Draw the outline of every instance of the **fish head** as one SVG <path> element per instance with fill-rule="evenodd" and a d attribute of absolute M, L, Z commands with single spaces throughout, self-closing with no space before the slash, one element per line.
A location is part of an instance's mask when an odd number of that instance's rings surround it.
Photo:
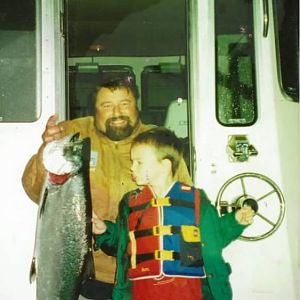
<path fill-rule="evenodd" d="M 64 145 L 63 151 L 63 155 L 65 159 L 73 165 L 73 171 L 78 171 L 82 166 L 83 160 L 82 162 L 83 152 L 83 142 L 84 141 L 79 138 L 79 134 L 78 133 L 70 137 L 69 141 Z"/>
<path fill-rule="evenodd" d="M 43 152 L 43 162 L 46 169 L 50 173 L 58 175 L 71 174 L 77 173 L 82 167 L 84 162 L 84 158 L 86 149 L 85 144 L 87 139 L 80 139 L 79 132 L 71 136 L 67 136 L 62 139 L 53 141 L 47 144 Z"/>

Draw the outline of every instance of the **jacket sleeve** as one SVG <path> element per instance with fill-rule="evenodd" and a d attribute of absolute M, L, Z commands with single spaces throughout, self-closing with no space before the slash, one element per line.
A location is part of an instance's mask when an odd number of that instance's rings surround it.
<path fill-rule="evenodd" d="M 117 224 L 110 221 L 104 221 L 107 227 L 107 229 L 103 234 L 95 235 L 94 237 L 95 241 L 94 246 L 94 250 L 98 250 L 100 249 L 106 254 L 110 256 L 116 256 L 117 254 L 118 235 Z"/>
<path fill-rule="evenodd" d="M 22 177 L 22 184 L 25 191 L 28 196 L 32 200 L 36 203 L 39 203 L 41 196 L 43 186 L 47 172 L 44 167 L 42 159 L 44 149 L 46 144 L 42 144 L 38 150 L 37 154 L 33 155 L 27 164 L 24 170 Z M 66 135 L 68 134 L 72 134 L 78 131 L 78 128 L 76 128 L 72 121 L 61 122 L 59 125 L 64 126 Z"/>
<path fill-rule="evenodd" d="M 217 240 L 220 247 L 224 248 L 233 241 L 237 239 L 242 233 L 247 226 L 238 223 L 235 218 L 235 212 L 228 213 L 220 217 L 217 210 L 211 203 L 208 199 L 204 191 L 201 189 L 201 203 L 206 206 L 206 214 L 202 217 L 206 218 L 205 223 L 209 222 L 211 223 L 207 225 L 212 227 L 208 230 L 213 230 L 216 241 Z"/>
<path fill-rule="evenodd" d="M 115 223 L 107 220 L 104 221 L 108 229 L 103 233 L 94 237 L 95 241 L 94 248 L 95 250 L 100 249 L 108 255 L 113 256 L 117 256 L 118 247 L 120 239 L 124 233 L 127 229 L 127 215 L 125 211 L 127 207 L 128 195 L 127 193 L 122 199 L 119 205 L 119 212 Z M 127 233 L 126 234 L 127 237 Z"/>
<path fill-rule="evenodd" d="M 36 203 L 38 203 L 40 199 L 43 186 L 46 175 L 46 171 L 43 164 L 42 159 L 42 155 L 44 147 L 44 145 L 42 145 L 39 149 L 38 153 L 31 157 L 31 158 L 27 164 L 23 173 L 22 178 L 22 184 L 25 191 L 29 197 L 31 199 Z"/>
<path fill-rule="evenodd" d="M 223 247 L 225 247 L 230 243 L 238 238 L 242 233 L 247 226 L 239 224 L 236 220 L 235 217 L 235 212 L 230 212 L 232 213 L 225 214 L 224 216 L 220 217 L 220 228 L 222 233 L 223 239 Z"/>

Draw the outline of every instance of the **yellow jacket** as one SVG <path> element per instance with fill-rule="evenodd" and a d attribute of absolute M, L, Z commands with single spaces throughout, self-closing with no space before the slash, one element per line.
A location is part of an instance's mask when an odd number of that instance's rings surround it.
<path fill-rule="evenodd" d="M 91 141 L 91 153 L 90 180 L 93 210 L 102 219 L 114 221 L 117 215 L 119 203 L 123 195 L 129 191 L 138 188 L 131 179 L 130 168 L 131 164 L 130 157 L 130 148 L 132 139 L 138 134 L 150 128 L 150 127 L 140 122 L 131 136 L 121 141 L 113 141 L 109 139 L 104 135 L 96 131 L 94 124 L 94 117 L 85 117 L 69 121 L 66 121 L 60 124 L 65 128 L 66 135 L 69 135 L 80 132 L 81 138 L 90 137 Z M 40 199 L 43 185 L 46 174 L 42 161 L 42 154 L 44 146 L 42 145 L 37 154 L 32 157 L 25 168 L 22 179 L 23 186 L 27 194 L 34 202 L 38 203 Z M 96 279 L 104 282 L 113 283 L 115 274 L 116 263 L 115 258 L 108 256 L 101 251 L 96 251 L 94 256 Z M 176 179 L 187 184 L 191 184 L 191 180 L 184 162 L 182 161 Z"/>

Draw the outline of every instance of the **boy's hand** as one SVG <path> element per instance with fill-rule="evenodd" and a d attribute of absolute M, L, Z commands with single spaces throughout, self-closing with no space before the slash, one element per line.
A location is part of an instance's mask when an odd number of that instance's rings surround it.
<path fill-rule="evenodd" d="M 249 225 L 253 223 L 253 218 L 255 214 L 255 212 L 250 206 L 246 205 L 244 205 L 244 206 L 237 210 L 235 214 L 235 217 L 238 223 L 242 225 Z"/>
<path fill-rule="evenodd" d="M 94 212 L 93 210 L 93 215 L 92 219 L 93 225 L 92 230 L 94 234 L 101 234 L 105 232 L 107 228 L 107 227 L 104 222 L 100 219 L 98 217 Z"/>

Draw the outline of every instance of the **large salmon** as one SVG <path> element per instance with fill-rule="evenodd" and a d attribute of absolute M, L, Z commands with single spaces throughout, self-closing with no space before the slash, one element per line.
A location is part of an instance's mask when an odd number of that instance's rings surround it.
<path fill-rule="evenodd" d="M 91 198 L 89 184 L 89 172 L 90 142 L 88 138 L 81 140 L 78 133 L 72 137 L 67 137 L 61 141 L 56 141 L 48 144 L 45 149 L 47 157 L 44 161 L 45 168 L 53 162 L 53 166 L 60 164 L 62 170 L 58 170 L 55 175 L 48 171 L 42 199 L 39 205 L 34 253 L 30 274 L 31 283 L 36 277 L 36 292 L 38 300 L 77 300 L 82 282 L 88 278 L 94 275 L 92 260 L 92 225 L 91 221 L 92 215 Z"/>

